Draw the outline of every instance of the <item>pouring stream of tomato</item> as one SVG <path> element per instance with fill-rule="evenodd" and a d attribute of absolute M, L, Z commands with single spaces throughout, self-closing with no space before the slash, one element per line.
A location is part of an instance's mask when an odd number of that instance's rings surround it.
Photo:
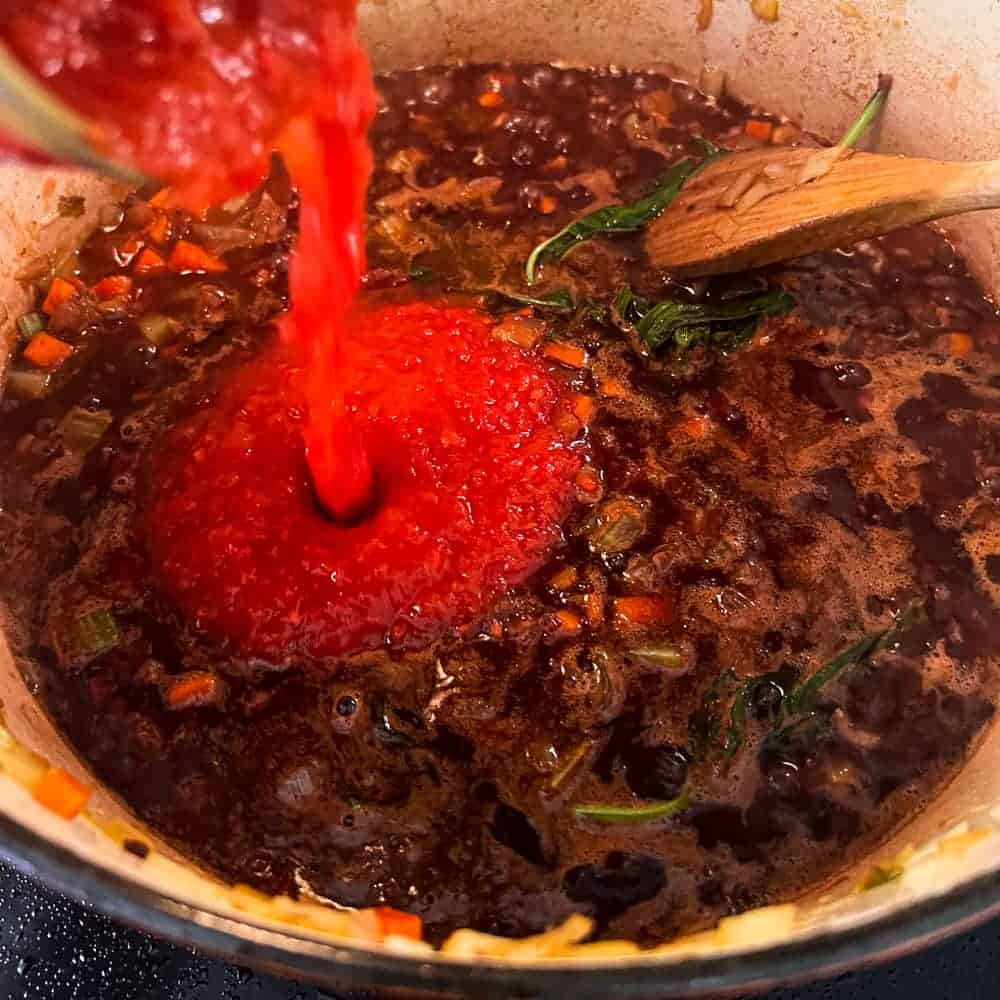
<path fill-rule="evenodd" d="M 303 392 L 310 416 L 303 436 L 313 487 L 320 502 L 336 519 L 348 519 L 366 508 L 374 489 L 374 475 L 368 453 L 345 408 L 337 373 L 342 363 L 343 337 L 364 267 L 363 200 L 371 165 L 365 133 L 374 111 L 374 92 L 367 61 L 356 37 L 354 0 L 144 0 L 8 0 L 0 14 L 0 38 L 15 58 L 51 92 L 91 123 L 90 143 L 99 155 L 135 168 L 169 185 L 175 201 L 197 211 L 253 189 L 266 171 L 267 158 L 275 148 L 283 154 L 300 194 L 300 233 L 288 270 L 293 307 L 282 323 L 282 334 L 305 361 Z M 26 155 L 23 145 L 12 141 L 5 148 L 16 155 Z"/>

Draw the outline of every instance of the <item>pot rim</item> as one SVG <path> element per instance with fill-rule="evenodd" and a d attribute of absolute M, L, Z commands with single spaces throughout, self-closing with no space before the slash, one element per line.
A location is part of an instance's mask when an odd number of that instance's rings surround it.
<path fill-rule="evenodd" d="M 657 961 L 626 960 L 606 966 L 584 965 L 564 959 L 527 964 L 458 961 L 441 956 L 406 956 L 353 946 L 325 943 L 239 921 L 169 898 L 88 861 L 0 814 L 0 858 L 26 875 L 114 919 L 178 944 L 278 975 L 330 987 L 405 988 L 435 993 L 493 998 L 519 997 L 638 998 L 731 994 L 799 983 L 898 958 L 975 926 L 1000 913 L 1000 870 L 992 870 L 957 886 L 950 891 L 858 925 L 823 932 L 807 939 L 739 954 Z"/>

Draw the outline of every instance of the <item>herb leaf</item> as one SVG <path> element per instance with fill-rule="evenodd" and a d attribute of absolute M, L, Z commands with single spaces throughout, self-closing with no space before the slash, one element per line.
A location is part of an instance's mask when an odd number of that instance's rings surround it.
<path fill-rule="evenodd" d="M 606 824 L 640 824 L 656 819 L 668 817 L 684 810 L 691 804 L 690 794 L 686 790 L 673 799 L 639 806 L 615 806 L 595 804 L 582 805 L 574 807 L 574 814 Z"/>
<path fill-rule="evenodd" d="M 737 693 L 730 712 L 730 721 L 726 736 L 724 750 L 726 757 L 733 757 L 742 744 L 747 712 L 751 701 L 758 685 L 762 682 L 762 678 L 752 678 L 741 685 Z"/>
<path fill-rule="evenodd" d="M 818 696 L 823 687 L 838 676 L 846 669 L 863 663 L 879 652 L 893 645 L 913 626 L 927 621 L 923 603 L 915 602 L 899 615 L 894 625 L 887 629 L 871 633 L 861 638 L 825 664 L 789 692 L 785 700 L 785 711 L 787 715 L 812 712 Z"/>
<path fill-rule="evenodd" d="M 558 261 L 580 243 L 599 235 L 612 235 L 637 231 L 654 219 L 671 203 L 687 180 L 727 151 L 701 138 L 703 159 L 698 162 L 688 159 L 675 164 L 663 175 L 649 194 L 635 202 L 603 207 L 574 220 L 552 237 L 536 246 L 528 257 L 525 269 L 526 279 L 529 286 L 534 283 L 538 265 L 544 256 Z"/>
<path fill-rule="evenodd" d="M 788 663 L 776 670 L 749 678 L 738 689 L 730 711 L 730 719 L 724 746 L 726 757 L 732 757 L 743 743 L 747 715 L 759 689 L 766 685 L 773 685 L 779 695 L 776 709 L 779 714 L 787 692 L 792 687 L 798 674 L 797 670 Z"/>
<path fill-rule="evenodd" d="M 719 705 L 722 688 L 736 678 L 735 670 L 728 668 L 721 673 L 704 693 L 699 706 L 690 716 L 688 722 L 688 735 L 693 747 L 703 754 L 718 738 L 721 724 Z"/>
<path fill-rule="evenodd" d="M 491 288 L 481 290 L 476 293 L 484 296 L 487 301 L 487 308 L 495 310 L 500 308 L 505 304 L 525 305 L 538 309 L 559 312 L 572 312 L 576 307 L 572 295 L 566 289 L 559 289 L 549 293 L 535 297 Z"/>
<path fill-rule="evenodd" d="M 697 344 L 714 347 L 724 351 L 736 348 L 752 338 L 760 318 L 787 313 L 794 305 L 794 300 L 785 291 L 775 291 L 735 302 L 716 304 L 688 303 L 667 299 L 655 303 L 636 295 L 626 285 L 615 295 L 614 307 L 623 325 L 633 328 L 652 353 L 670 345 L 675 356 L 680 357 Z"/>

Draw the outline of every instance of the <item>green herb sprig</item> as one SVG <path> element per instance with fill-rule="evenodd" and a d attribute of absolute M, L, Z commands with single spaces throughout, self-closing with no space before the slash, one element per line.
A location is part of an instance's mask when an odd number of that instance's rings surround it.
<path fill-rule="evenodd" d="M 723 351 L 733 350 L 751 339 L 761 318 L 785 314 L 794 306 L 794 301 L 785 291 L 773 291 L 757 296 L 730 303 L 687 303 L 668 299 L 654 302 L 637 295 L 626 285 L 616 294 L 614 306 L 620 320 L 627 328 L 632 328 L 650 351 L 655 353 L 669 346 L 675 356 L 681 357 L 696 345 L 710 346 Z"/>
<path fill-rule="evenodd" d="M 526 279 L 529 286 L 535 282 L 538 265 L 544 257 L 558 261 L 581 243 L 597 236 L 606 236 L 634 232 L 642 228 L 662 213 L 678 194 L 686 181 L 724 154 L 725 150 L 704 139 L 698 139 L 704 155 L 700 161 L 688 159 L 675 164 L 664 174 L 650 193 L 634 202 L 603 207 L 574 220 L 553 236 L 537 245 L 528 257 L 525 268 Z"/>
<path fill-rule="evenodd" d="M 692 801 L 690 795 L 686 790 L 672 800 L 633 806 L 618 806 L 595 804 L 581 805 L 574 807 L 575 814 L 605 824 L 614 824 L 621 825 L 640 824 L 674 815 L 689 807 Z"/>
<path fill-rule="evenodd" d="M 533 296 L 491 288 L 481 290 L 476 293 L 484 296 L 487 308 L 494 310 L 501 308 L 504 304 L 528 306 L 538 309 L 562 313 L 568 313 L 575 310 L 576 305 L 570 292 L 564 289 L 559 289 L 543 295 Z"/>
<path fill-rule="evenodd" d="M 878 78 L 877 87 L 875 91 L 866 103 L 858 117 L 848 128 L 837 144 L 837 148 L 846 149 L 852 148 L 870 127 L 881 112 L 892 86 L 892 76 L 885 74 L 880 74 Z"/>
<path fill-rule="evenodd" d="M 791 716 L 808 713 L 814 710 L 818 696 L 823 688 L 846 670 L 866 662 L 879 652 L 893 646 L 914 626 L 926 622 L 926 613 L 922 603 L 916 602 L 905 609 L 890 628 L 870 633 L 849 646 L 792 689 L 785 698 L 783 711 L 786 716 Z"/>

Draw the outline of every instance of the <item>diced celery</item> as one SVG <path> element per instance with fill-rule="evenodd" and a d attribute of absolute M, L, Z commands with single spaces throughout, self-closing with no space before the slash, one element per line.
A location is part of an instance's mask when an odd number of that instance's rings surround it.
<path fill-rule="evenodd" d="M 180 331 L 181 325 L 179 321 L 163 314 L 153 313 L 142 316 L 138 319 L 138 324 L 145 339 L 157 347 L 166 345 L 172 341 Z"/>
<path fill-rule="evenodd" d="M 22 401 L 42 399 L 48 390 L 52 376 L 50 372 L 38 370 L 13 369 L 7 372 L 5 387 L 5 391 L 11 398 Z"/>
<path fill-rule="evenodd" d="M 121 634 L 114 616 L 106 609 L 98 609 L 82 616 L 76 620 L 74 634 L 68 650 L 74 660 L 91 659 L 120 643 Z"/>
<path fill-rule="evenodd" d="M 17 319 L 16 324 L 19 335 L 24 339 L 28 339 L 35 334 L 44 330 L 47 325 L 47 318 L 44 313 L 38 311 L 34 311 L 23 314 Z"/>
<path fill-rule="evenodd" d="M 111 413 L 104 410 L 92 411 L 79 407 L 72 407 L 60 423 L 64 446 L 71 451 L 81 454 L 86 454 L 96 445 L 113 421 Z"/>

